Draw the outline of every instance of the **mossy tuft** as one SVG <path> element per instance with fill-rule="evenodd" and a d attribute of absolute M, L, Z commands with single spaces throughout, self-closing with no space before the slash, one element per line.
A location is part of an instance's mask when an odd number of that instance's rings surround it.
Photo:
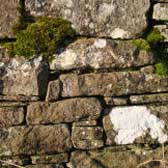
<path fill-rule="evenodd" d="M 148 51 L 152 51 L 154 54 L 156 59 L 156 63 L 155 67 L 156 71 L 154 72 L 159 75 L 168 75 L 168 48 L 164 42 L 165 37 L 161 35 L 159 29 L 155 28 L 153 29 L 152 29 L 146 37 L 145 39 L 140 39 L 132 40 L 131 43 L 135 45 L 138 49 Z"/>
<path fill-rule="evenodd" d="M 35 23 L 33 23 L 26 26 L 28 27 L 24 30 L 19 31 L 16 35 L 16 39 L 17 39 L 15 43 L 7 44 L 6 48 L 7 47 L 9 55 L 23 56 L 29 59 L 30 58 L 34 55 L 40 55 L 44 58 L 48 60 L 52 59 L 52 55 L 55 53 L 58 46 L 64 43 L 67 38 L 73 38 L 75 35 L 75 30 L 71 27 L 71 23 L 61 18 L 40 17 L 37 17 Z"/>

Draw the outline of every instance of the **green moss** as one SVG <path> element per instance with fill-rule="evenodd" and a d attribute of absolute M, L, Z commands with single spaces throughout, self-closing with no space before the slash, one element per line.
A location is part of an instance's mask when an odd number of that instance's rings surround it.
<path fill-rule="evenodd" d="M 165 45 L 164 40 L 165 39 L 164 36 L 162 36 L 159 30 L 160 29 L 155 28 L 153 29 L 152 29 L 146 37 L 145 39 L 140 39 L 132 40 L 131 43 L 135 45 L 138 49 L 148 51 L 152 51 L 154 53 L 156 61 L 156 67 L 155 65 L 156 70 L 156 74 L 161 75 L 168 75 L 168 47 Z"/>
<path fill-rule="evenodd" d="M 71 23 L 63 19 L 59 18 L 39 17 L 41 18 L 37 18 L 35 23 L 29 24 L 28 25 L 26 29 L 24 30 L 19 31 L 16 35 L 16 42 L 9 45 L 8 43 L 7 48 L 10 55 L 13 54 L 19 56 L 23 56 L 27 58 L 31 58 L 34 55 L 41 55 L 48 60 L 52 59 L 52 55 L 56 52 L 57 47 L 65 42 L 68 37 L 72 38 L 75 36 L 75 32 L 73 28 L 71 27 Z"/>
<path fill-rule="evenodd" d="M 151 49 L 150 45 L 149 44 L 146 40 L 142 39 L 135 39 L 137 40 L 133 40 L 130 42 L 134 45 L 140 50 L 150 51 Z"/>
<path fill-rule="evenodd" d="M 146 40 L 150 45 L 152 47 L 160 42 L 164 41 L 164 36 L 162 36 L 159 30 L 160 29 L 155 28 L 153 29 L 152 29 L 150 33 L 147 35 Z"/>

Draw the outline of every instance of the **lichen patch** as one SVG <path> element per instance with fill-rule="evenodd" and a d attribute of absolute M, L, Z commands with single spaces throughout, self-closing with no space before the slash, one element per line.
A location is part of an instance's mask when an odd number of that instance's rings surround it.
<path fill-rule="evenodd" d="M 131 106 L 129 107 L 121 107 L 113 108 L 110 114 L 110 118 L 113 125 L 113 129 L 117 132 L 117 134 L 115 138 L 115 142 L 118 144 L 130 144 L 134 142 L 136 138 L 143 136 L 149 131 L 149 133 L 152 139 L 157 139 L 159 143 L 163 143 L 168 140 L 168 136 L 164 133 L 164 129 L 165 125 L 164 121 L 156 117 L 155 115 L 151 114 L 150 110 L 145 106 Z"/>

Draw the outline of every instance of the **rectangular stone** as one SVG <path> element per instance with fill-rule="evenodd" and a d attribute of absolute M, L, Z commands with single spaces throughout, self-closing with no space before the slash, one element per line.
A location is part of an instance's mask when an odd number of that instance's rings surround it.
<path fill-rule="evenodd" d="M 81 126 L 85 127 L 90 126 L 96 126 L 97 125 L 97 121 L 95 120 L 85 120 L 87 121 L 83 121 L 73 122 L 73 126 L 76 127 L 74 126 L 78 127 Z"/>
<path fill-rule="evenodd" d="M 51 155 L 43 155 L 35 156 L 31 156 L 32 164 L 53 164 L 57 163 L 57 164 L 69 162 L 68 161 L 69 156 L 68 153 L 59 153 L 61 154 Z"/>
<path fill-rule="evenodd" d="M 146 74 L 138 72 L 112 72 L 110 73 L 92 73 L 79 75 L 75 74 L 61 75 L 61 77 L 60 77 L 63 87 L 62 96 L 64 97 L 85 96 L 103 96 L 107 97 L 116 96 L 121 96 L 133 94 L 154 93 L 164 92 L 168 91 L 168 77 L 166 76 L 164 77 L 153 74 Z"/>
<path fill-rule="evenodd" d="M 154 94 L 138 95 L 134 95 L 130 96 L 130 100 L 132 104 L 137 104 L 152 103 L 161 103 L 168 102 L 168 93 L 164 93 L 160 94 Z"/>
<path fill-rule="evenodd" d="M 0 151 L 0 155 L 4 156 L 19 155 L 33 155 L 46 154 L 50 154 L 68 151 L 70 150 L 72 146 L 70 138 L 70 133 L 68 127 L 64 124 L 59 124 L 61 125 L 45 126 L 33 126 L 35 127 L 29 126 L 22 126 L 12 127 L 8 129 L 2 129 L 1 131 L 0 144 L 1 142 Z"/>
<path fill-rule="evenodd" d="M 70 122 L 79 121 L 83 119 L 97 119 L 100 115 L 102 108 L 100 102 L 95 98 L 76 98 L 72 99 L 69 99 L 56 102 L 52 103 L 39 102 L 30 104 L 28 107 L 26 120 L 29 125 L 40 124 L 47 124 L 65 122 Z"/>
<path fill-rule="evenodd" d="M 13 37 L 12 29 L 13 27 L 16 23 L 18 21 L 19 13 L 18 9 L 19 5 L 19 0 L 1 0 L 0 5 L 0 39 L 8 37 L 10 38 Z"/>
<path fill-rule="evenodd" d="M 18 125 L 22 124 L 22 123 L 24 120 L 24 112 L 23 107 L 17 108 L 19 107 L 0 107 L 0 128 L 5 127 L 15 126 Z"/>
<path fill-rule="evenodd" d="M 86 1 L 82 0 L 63 0 L 59 1 L 53 0 L 45 0 L 41 1 L 31 0 L 25 0 L 25 5 L 27 10 L 31 15 L 36 16 L 47 16 L 62 17 L 70 21 L 73 25 L 78 34 L 91 37 L 110 37 L 118 39 L 129 39 L 134 38 L 140 36 L 148 25 L 146 15 L 150 7 L 150 0 L 141 0 L 137 1 L 127 0 L 115 0 L 111 1 L 103 0 Z M 125 24 L 126 20 L 128 22 Z"/>
<path fill-rule="evenodd" d="M 153 19 L 160 20 L 164 20 L 164 21 L 168 20 L 168 3 L 158 3 L 154 5 L 153 15 Z"/>
<path fill-rule="evenodd" d="M 160 147 L 152 149 L 153 148 L 144 148 L 136 146 L 132 146 L 127 150 L 123 148 L 125 147 L 119 148 L 121 147 L 107 147 L 99 150 L 86 152 L 87 151 L 75 151 L 72 153 L 69 165 L 73 168 L 83 168 L 87 167 L 92 168 L 142 168 L 160 168 L 164 167 L 164 164 L 166 168 L 167 167 L 168 157 L 168 147 L 166 146 L 165 145 L 164 151 L 165 157 L 163 161 L 163 149 Z"/>
<path fill-rule="evenodd" d="M 72 137 L 71 135 L 72 141 L 83 140 L 97 140 L 102 139 L 103 135 L 103 129 L 100 127 L 73 127 L 72 130 Z"/>
<path fill-rule="evenodd" d="M 66 47 L 63 52 L 62 52 L 55 56 L 50 66 L 51 69 L 59 71 L 65 71 L 79 69 L 81 69 L 79 70 L 91 68 L 89 69 L 121 69 L 133 67 L 141 67 L 145 65 L 153 64 L 154 62 L 154 58 L 152 53 L 147 51 L 141 50 L 140 50 L 129 41 L 110 40 L 104 39 L 93 38 L 89 38 L 89 39 L 84 38 L 82 39 L 77 40 Z"/>
<path fill-rule="evenodd" d="M 158 25 L 153 27 L 157 28 L 160 32 L 162 36 L 164 36 L 165 39 L 163 40 L 166 42 L 168 42 L 168 24 L 166 25 L 167 24 L 163 25 Z"/>

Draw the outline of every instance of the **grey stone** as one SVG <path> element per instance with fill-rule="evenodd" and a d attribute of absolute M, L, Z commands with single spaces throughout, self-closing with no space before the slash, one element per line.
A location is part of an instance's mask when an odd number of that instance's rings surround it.
<path fill-rule="evenodd" d="M 149 93 L 164 92 L 168 91 L 168 77 L 164 77 L 153 74 L 145 74 L 137 72 L 113 72 L 111 73 L 92 73 L 79 75 L 75 74 L 61 75 L 60 78 L 63 85 L 63 89 L 62 94 L 63 97 L 84 96 L 97 96 L 99 95 L 107 97 L 116 96 L 122 96 L 124 95 Z"/>
<path fill-rule="evenodd" d="M 41 98 L 45 96 L 47 89 L 48 80 L 49 72 L 49 67 L 47 63 L 43 61 L 41 57 L 35 57 L 29 61 L 22 57 L 18 57 L 20 58 L 14 58 L 8 59 L 2 58 L 0 61 L 0 94 L 11 96 L 17 96 L 22 95 L 28 97 L 37 97 L 37 96 L 41 97 Z"/>
<path fill-rule="evenodd" d="M 85 39 L 80 39 L 69 45 L 64 51 L 59 54 L 55 55 L 55 57 L 51 64 L 50 63 L 50 68 L 54 70 L 61 71 L 79 69 L 88 69 L 86 68 L 99 69 L 109 68 L 116 69 L 122 69 L 132 67 L 137 67 L 146 65 L 151 64 L 154 62 L 153 54 L 150 52 L 139 50 L 129 41 L 115 41 L 103 39 L 98 39 L 94 38 L 88 39 L 83 38 Z"/>
<path fill-rule="evenodd" d="M 128 98 L 123 98 L 117 97 L 119 98 L 108 97 L 106 97 L 104 98 L 106 105 L 117 105 L 115 106 L 122 105 L 126 105 L 128 102 Z"/>
<path fill-rule="evenodd" d="M 19 0 L 1 0 L 0 9 L 0 39 L 8 37 L 10 38 L 13 37 L 12 29 L 15 24 L 17 23 L 19 15 L 18 6 L 19 8 Z"/>
<path fill-rule="evenodd" d="M 1 146 L 0 147 L 0 155 L 4 156 L 19 155 L 31 155 L 46 154 L 50 154 L 68 151 L 70 150 L 72 146 L 70 138 L 70 133 L 68 127 L 64 124 L 59 124 L 61 125 L 45 126 L 36 126 L 32 127 L 22 126 L 12 127 L 8 129 L 4 129 L 0 130 L 1 134 L 0 139 Z"/>
<path fill-rule="evenodd" d="M 27 116 L 26 120 L 29 125 L 34 124 L 44 124 L 64 122 L 69 122 L 80 121 L 80 120 L 88 118 L 89 119 L 96 119 L 100 116 L 101 112 L 102 109 L 99 101 L 95 98 L 75 98 L 73 99 L 69 99 L 56 102 L 52 103 L 47 103 L 41 102 L 33 103 L 28 106 Z"/>
<path fill-rule="evenodd" d="M 132 104 L 137 104 L 152 103 L 161 103 L 168 102 L 168 93 L 164 93 L 160 94 L 154 94 L 138 95 L 134 95 L 130 96 L 130 100 Z"/>
<path fill-rule="evenodd" d="M 97 36 L 101 37 L 124 38 L 131 39 L 129 38 L 134 38 L 141 35 L 144 30 L 145 30 L 147 26 L 147 22 L 146 13 L 148 12 L 150 5 L 150 0 L 141 0 L 137 1 L 129 0 L 109 0 L 111 1 L 103 0 L 102 1 L 96 0 L 92 1 L 92 0 L 87 1 L 79 0 L 47 0 L 40 1 L 30 0 L 26 0 L 26 7 L 29 12 L 34 16 L 60 16 L 72 22 L 73 25 L 78 33 L 82 35 Z"/>
<path fill-rule="evenodd" d="M 35 156 L 31 156 L 32 164 L 53 164 L 58 163 L 56 164 L 64 163 L 68 162 L 68 157 L 69 157 L 68 153 L 59 153 L 61 154 L 49 155 L 43 155 Z"/>
<path fill-rule="evenodd" d="M 50 81 L 48 85 L 47 96 L 46 94 L 46 99 L 47 103 L 49 101 L 54 101 L 58 99 L 60 95 L 60 81 L 58 80 L 54 81 Z"/>
<path fill-rule="evenodd" d="M 8 127 L 16 125 L 22 124 L 22 123 L 24 119 L 24 111 L 22 107 L 19 108 L 15 107 L 0 107 L 0 128 L 4 127 Z"/>
<path fill-rule="evenodd" d="M 149 65 L 149 66 L 142 67 L 140 70 L 140 72 L 149 74 L 153 74 L 155 71 L 155 69 L 153 65 Z"/>
<path fill-rule="evenodd" d="M 168 3 L 158 3 L 154 5 L 153 19 L 160 20 L 168 20 Z"/>

